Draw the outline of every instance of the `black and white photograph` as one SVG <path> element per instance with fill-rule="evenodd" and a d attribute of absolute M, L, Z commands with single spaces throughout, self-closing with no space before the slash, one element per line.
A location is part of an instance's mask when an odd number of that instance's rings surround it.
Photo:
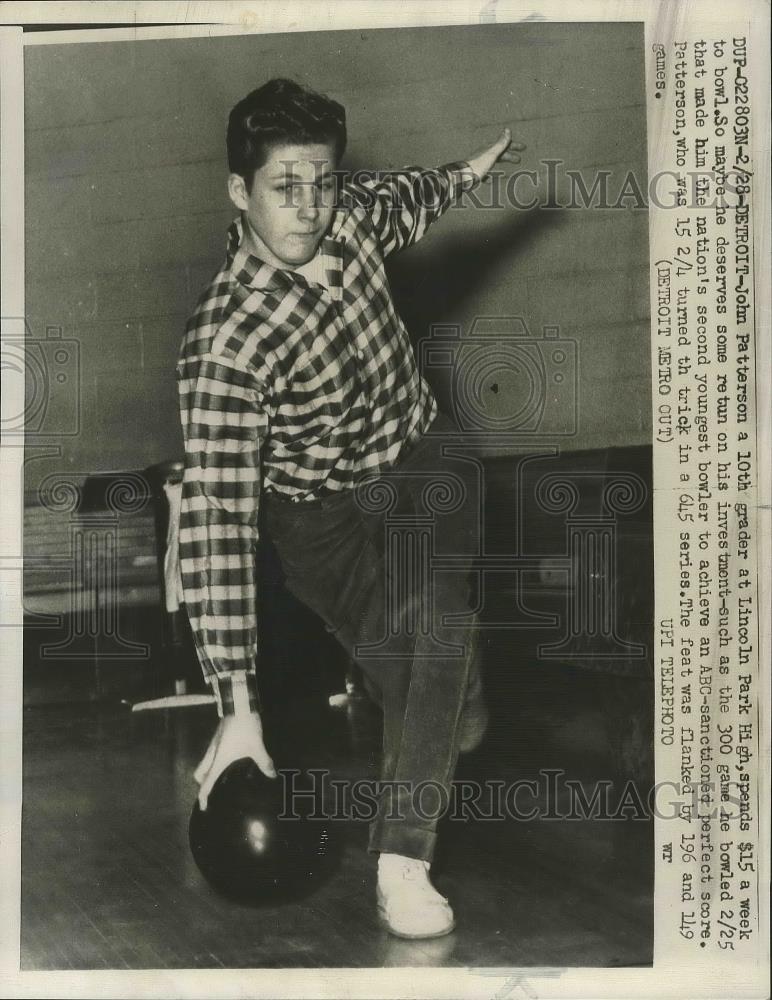
<path fill-rule="evenodd" d="M 475 24 L 268 30 L 257 22 L 227 31 L 136 23 L 26 26 L 23 53 L 23 308 L 3 311 L 3 378 L 18 381 L 24 406 L 3 412 L 3 445 L 20 457 L 23 634 L 19 956 L 21 971 L 476 969 L 485 996 L 531 996 L 522 981 L 484 980 L 484 970 L 651 969 L 654 961 L 655 817 L 669 806 L 655 791 L 657 637 L 654 596 L 652 325 L 649 248 L 650 179 L 644 21 L 499 21 L 482 13 Z"/>

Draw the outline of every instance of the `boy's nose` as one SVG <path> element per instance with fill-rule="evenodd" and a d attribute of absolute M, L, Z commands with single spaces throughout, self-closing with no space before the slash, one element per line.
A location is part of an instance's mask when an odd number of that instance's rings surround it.
<path fill-rule="evenodd" d="M 298 217 L 303 221 L 314 221 L 318 218 L 319 210 L 316 201 L 316 193 L 313 186 L 305 187 L 301 188 L 300 201 L 298 207 Z"/>

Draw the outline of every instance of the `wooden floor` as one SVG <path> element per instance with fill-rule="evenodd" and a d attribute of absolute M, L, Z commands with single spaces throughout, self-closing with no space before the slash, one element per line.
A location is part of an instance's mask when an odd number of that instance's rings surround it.
<path fill-rule="evenodd" d="M 374 861 L 366 852 L 367 826 L 353 822 L 338 824 L 344 852 L 338 872 L 306 900 L 271 909 L 248 909 L 219 899 L 200 878 L 187 849 L 187 822 L 195 791 L 192 773 L 215 722 L 211 707 L 133 715 L 125 705 L 30 707 L 25 712 L 22 896 L 22 968 L 27 969 L 95 969 L 439 966 L 626 966 L 652 963 L 652 829 L 649 820 L 561 820 L 446 822 L 435 868 L 438 887 L 452 899 L 457 915 L 457 931 L 443 939 L 413 943 L 391 938 L 376 923 Z M 615 777 L 615 758 L 607 738 L 599 694 L 604 678 L 559 668 L 542 668 L 493 693 L 493 722 L 484 748 L 464 760 L 459 777 L 506 780 L 536 777 L 539 768 L 556 768 L 585 783 Z M 328 766 L 338 778 L 376 775 L 379 716 L 366 702 L 336 712 L 319 701 L 298 711 L 293 725 L 307 765 Z"/>

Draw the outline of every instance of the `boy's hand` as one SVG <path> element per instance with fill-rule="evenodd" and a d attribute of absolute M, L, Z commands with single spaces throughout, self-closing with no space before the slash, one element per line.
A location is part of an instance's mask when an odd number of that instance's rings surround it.
<path fill-rule="evenodd" d="M 494 143 L 470 157 L 466 161 L 479 180 L 483 180 L 493 166 L 499 161 L 517 164 L 521 162 L 520 154 L 527 146 L 523 143 L 513 141 L 510 129 L 506 127 Z"/>
<path fill-rule="evenodd" d="M 242 758 L 251 758 L 268 778 L 276 778 L 277 774 L 273 762 L 264 745 L 262 726 L 259 714 L 255 713 L 227 716 L 221 720 L 202 760 L 193 774 L 200 787 L 198 796 L 199 806 L 202 810 L 206 810 L 208 797 L 216 781 L 230 764 Z"/>

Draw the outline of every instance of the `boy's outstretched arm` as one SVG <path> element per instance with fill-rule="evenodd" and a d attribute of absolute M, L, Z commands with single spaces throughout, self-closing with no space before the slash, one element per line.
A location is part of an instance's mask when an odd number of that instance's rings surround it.
<path fill-rule="evenodd" d="M 512 142 L 510 129 L 505 129 L 494 143 L 477 152 L 466 160 L 459 160 L 434 169 L 411 167 L 381 173 L 359 172 L 345 188 L 359 206 L 367 210 L 385 256 L 417 243 L 426 232 L 465 191 L 470 190 L 482 181 L 496 162 L 519 163 L 524 144 Z"/>
<path fill-rule="evenodd" d="M 494 143 L 476 153 L 465 161 L 472 170 L 478 180 L 483 180 L 497 162 L 505 162 L 516 164 L 521 162 L 521 152 L 527 147 L 521 142 L 513 142 L 510 128 L 505 128 Z"/>

